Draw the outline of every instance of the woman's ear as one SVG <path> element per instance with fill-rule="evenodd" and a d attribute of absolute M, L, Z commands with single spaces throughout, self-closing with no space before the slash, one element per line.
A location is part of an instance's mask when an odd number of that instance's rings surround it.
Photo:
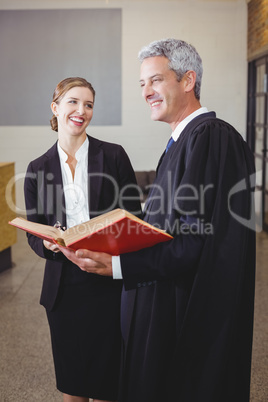
<path fill-rule="evenodd" d="M 52 112 L 55 116 L 58 116 L 57 109 L 57 103 L 56 102 L 52 102 L 51 104 L 51 108 Z"/>
<path fill-rule="evenodd" d="M 186 80 L 184 81 L 186 82 L 185 87 L 185 92 L 189 93 L 190 92 L 193 90 L 194 90 L 196 79 L 196 72 L 192 70 L 190 70 L 185 73 Z"/>

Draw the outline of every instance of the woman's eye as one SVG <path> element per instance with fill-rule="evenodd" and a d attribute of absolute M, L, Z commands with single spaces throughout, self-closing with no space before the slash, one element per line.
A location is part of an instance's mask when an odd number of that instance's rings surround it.
<path fill-rule="evenodd" d="M 93 105 L 91 104 L 87 104 L 86 106 L 91 109 L 93 108 Z"/>
<path fill-rule="evenodd" d="M 74 100 L 70 100 L 69 103 L 72 103 L 70 104 L 75 103 L 77 102 Z"/>

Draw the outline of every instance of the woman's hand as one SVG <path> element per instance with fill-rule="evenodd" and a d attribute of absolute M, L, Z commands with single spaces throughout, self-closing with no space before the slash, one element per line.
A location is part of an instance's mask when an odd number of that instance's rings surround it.
<path fill-rule="evenodd" d="M 58 245 L 52 242 L 51 242 L 44 240 L 43 239 L 43 243 L 46 248 L 51 251 L 55 253 L 59 253 L 60 252 L 60 248 L 59 250 Z"/>
<path fill-rule="evenodd" d="M 95 252 L 87 250 L 78 250 L 75 252 L 67 248 L 58 245 L 59 250 L 71 261 L 75 264 L 82 270 L 87 272 L 96 274 L 104 276 L 113 276 L 112 267 L 112 256 L 108 254 L 104 253 Z"/>

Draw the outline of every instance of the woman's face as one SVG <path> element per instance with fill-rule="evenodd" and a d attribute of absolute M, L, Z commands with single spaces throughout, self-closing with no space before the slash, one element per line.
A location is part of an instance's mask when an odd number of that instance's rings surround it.
<path fill-rule="evenodd" d="M 59 103 L 52 102 L 51 106 L 52 112 L 56 115 L 58 122 L 58 130 L 59 134 L 75 136 L 82 135 L 86 133 L 86 128 L 89 124 L 92 118 L 93 114 L 93 108 L 94 104 L 93 95 L 90 89 L 86 87 L 72 87 L 63 97 Z"/>

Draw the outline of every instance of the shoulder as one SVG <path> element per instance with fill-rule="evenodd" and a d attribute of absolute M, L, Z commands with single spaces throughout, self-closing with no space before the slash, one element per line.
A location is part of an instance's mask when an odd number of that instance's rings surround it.
<path fill-rule="evenodd" d="M 96 137 L 90 136 L 88 134 L 89 144 L 90 145 L 101 147 L 105 149 L 109 148 L 110 149 L 117 149 L 122 148 L 122 146 L 118 144 L 110 142 L 109 142 L 95 138 Z"/>
<path fill-rule="evenodd" d="M 240 133 L 229 123 L 221 119 L 217 118 L 215 114 L 207 113 L 200 116 L 190 122 L 186 128 L 187 132 L 187 138 L 188 146 L 193 147 L 198 144 L 200 147 L 200 143 L 206 144 L 207 146 L 210 144 L 219 145 L 224 143 L 227 144 L 240 147 L 243 146 L 247 146 L 245 141 Z"/>
<path fill-rule="evenodd" d="M 202 135 L 206 136 L 215 135 L 231 135 L 237 140 L 241 141 L 243 138 L 239 132 L 229 123 L 221 119 L 217 118 L 215 114 L 212 117 L 210 113 L 200 116 L 192 121 L 193 125 L 192 131 L 194 135 Z"/>
<path fill-rule="evenodd" d="M 91 136 L 88 136 L 89 142 L 89 147 L 93 147 L 97 149 L 101 149 L 104 153 L 111 156 L 112 155 L 120 155 L 125 154 L 125 150 L 124 149 L 121 145 L 114 143 L 101 140 Z"/>
<path fill-rule="evenodd" d="M 45 164 L 48 159 L 55 158 L 57 155 L 57 142 L 43 154 L 30 162 L 28 166 L 28 171 L 31 167 L 34 170 L 40 170 L 44 164 Z"/>
<path fill-rule="evenodd" d="M 186 157 L 194 160 L 203 158 L 204 162 L 211 164 L 210 169 L 216 168 L 220 163 L 233 163 L 234 168 L 245 163 L 250 164 L 252 170 L 254 170 L 254 156 L 248 144 L 242 136 L 232 125 L 225 121 L 218 118 L 209 118 L 199 121 L 188 133 L 186 147 Z"/>
<path fill-rule="evenodd" d="M 184 133 L 181 134 L 182 138 L 182 143 L 185 154 L 186 164 L 188 164 L 190 159 L 199 160 L 201 159 L 214 161 L 216 165 L 221 161 L 226 160 L 243 160 L 247 159 L 252 161 L 253 154 L 247 143 L 242 136 L 232 125 L 225 121 L 216 117 L 215 113 L 207 113 L 192 120 L 186 127 Z"/>

